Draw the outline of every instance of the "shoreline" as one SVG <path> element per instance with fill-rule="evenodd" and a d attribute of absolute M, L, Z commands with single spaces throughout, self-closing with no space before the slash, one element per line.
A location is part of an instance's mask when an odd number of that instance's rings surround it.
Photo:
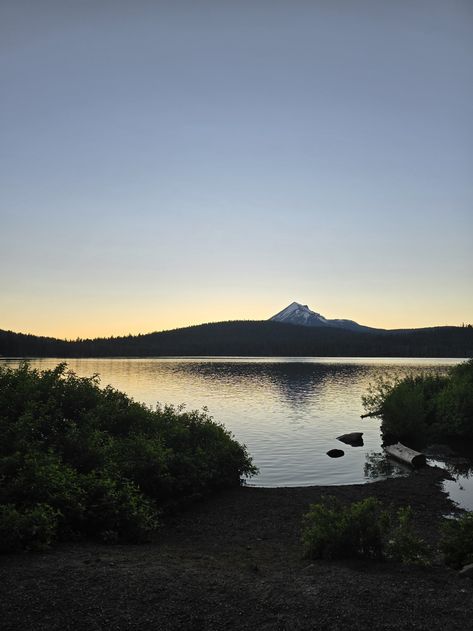
<path fill-rule="evenodd" d="M 448 475 L 444 470 L 428 467 L 409 476 L 356 485 L 264 488 L 245 486 L 222 492 L 190 505 L 182 512 L 170 516 L 151 544 L 106 546 L 90 542 L 58 545 L 46 553 L 9 555 L 0 558 L 0 608 L 4 631 L 122 629 L 266 629 L 376 629 L 422 629 L 469 628 L 473 614 L 473 590 L 471 581 L 463 579 L 439 561 L 426 568 L 361 560 L 333 561 L 309 561 L 301 557 L 300 530 L 302 514 L 323 495 L 334 495 L 344 502 L 356 501 L 372 495 L 393 508 L 410 504 L 413 510 L 415 527 L 428 543 L 435 543 L 441 516 L 457 510 L 439 485 Z M 398 626 L 400 604 L 408 613 L 403 627 Z"/>

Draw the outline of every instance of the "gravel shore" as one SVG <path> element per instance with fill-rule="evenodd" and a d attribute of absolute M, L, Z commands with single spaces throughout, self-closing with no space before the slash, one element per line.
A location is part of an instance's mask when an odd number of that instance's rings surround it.
<path fill-rule="evenodd" d="M 439 563 L 426 569 L 395 564 L 363 561 L 310 562 L 301 557 L 300 530 L 302 514 L 324 494 L 334 495 L 347 502 L 373 495 L 392 507 L 410 504 L 414 510 L 416 527 L 425 539 L 432 543 L 436 542 L 441 516 L 452 511 L 452 505 L 439 486 L 446 473 L 438 469 L 427 467 L 409 477 L 362 485 L 330 487 L 274 488 L 244 487 L 220 494 L 197 504 L 169 520 L 153 543 L 139 546 L 109 546 L 87 543 L 61 545 L 41 554 L 6 555 L 0 558 L 0 627 L 2 631 L 105 630 L 220 630 L 224 629 L 265 630 L 389 630 L 473 630 L 473 582 Z"/>

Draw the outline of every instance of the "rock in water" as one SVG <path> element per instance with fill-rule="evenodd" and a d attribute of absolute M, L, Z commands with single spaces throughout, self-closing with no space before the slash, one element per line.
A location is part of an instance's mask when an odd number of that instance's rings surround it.
<path fill-rule="evenodd" d="M 349 445 L 354 446 L 363 446 L 364 444 L 362 436 L 363 436 L 363 432 L 354 432 L 348 433 L 337 437 L 337 440 Z"/>
<path fill-rule="evenodd" d="M 339 449 L 332 449 L 327 452 L 326 452 L 328 456 L 332 458 L 336 458 L 344 456 L 344 451 Z"/>

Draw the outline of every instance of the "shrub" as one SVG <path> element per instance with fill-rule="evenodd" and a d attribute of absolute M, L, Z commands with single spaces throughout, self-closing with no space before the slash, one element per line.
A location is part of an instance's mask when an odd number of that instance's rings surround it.
<path fill-rule="evenodd" d="M 100 388 L 98 377 L 80 378 L 61 364 L 54 369 L 40 372 L 23 363 L 17 370 L 0 367 L 0 502 L 2 506 L 0 532 L 6 532 L 3 550 L 46 545 L 56 537 L 67 539 L 85 535 L 111 541 L 137 541 L 147 539 L 156 528 L 158 515 L 169 505 L 222 488 L 241 484 L 242 477 L 256 473 L 245 447 L 236 442 L 228 431 L 204 411 L 187 411 L 169 406 L 152 410 L 111 387 Z"/>
<path fill-rule="evenodd" d="M 387 527 L 387 514 L 383 511 L 379 502 L 373 496 L 344 507 L 335 497 L 329 496 L 322 499 L 321 503 L 311 505 L 309 512 L 303 517 L 303 530 L 302 539 L 305 557 L 314 558 L 330 559 L 358 557 L 378 558 L 382 557 L 383 543 Z"/>
<path fill-rule="evenodd" d="M 58 512 L 46 504 L 38 504 L 28 509 L 20 511 L 12 504 L 0 505 L 0 552 L 6 552 L 24 549 L 39 551 L 47 548 L 55 537 L 57 525 Z"/>
<path fill-rule="evenodd" d="M 390 559 L 406 563 L 426 563 L 428 558 L 427 546 L 414 533 L 411 524 L 411 508 L 399 509 L 395 519 L 385 510 L 377 499 L 372 496 L 344 507 L 334 496 L 323 497 L 321 502 L 310 506 L 310 510 L 303 518 L 302 542 L 305 556 L 314 559 L 334 559 L 351 558 Z"/>
<path fill-rule="evenodd" d="M 450 436 L 469 440 L 473 440 L 473 359 L 468 362 L 455 366 L 450 373 L 450 377 L 438 397 L 438 417 L 435 422 L 440 426 L 440 432 L 444 427 Z"/>
<path fill-rule="evenodd" d="M 442 525 L 442 536 L 440 542 L 440 547 L 445 557 L 445 562 L 449 565 L 457 567 L 473 562 L 473 512 L 469 512 L 456 519 L 446 519 Z"/>
<path fill-rule="evenodd" d="M 397 512 L 397 522 L 392 520 L 389 536 L 385 549 L 385 554 L 387 558 L 406 564 L 414 564 L 425 565 L 429 563 L 430 557 L 430 550 L 423 540 L 418 537 L 413 528 L 412 523 L 412 509 L 409 507 L 402 507 Z"/>
<path fill-rule="evenodd" d="M 419 446 L 431 442 L 473 441 L 473 359 L 450 369 L 446 376 L 427 374 L 414 377 L 410 376 L 391 382 L 381 379 L 370 387 L 366 395 L 362 397 L 363 404 L 368 413 L 382 416 L 382 430 L 385 441 L 400 440 Z"/>
<path fill-rule="evenodd" d="M 3 482 L 0 486 L 0 503 L 5 504 L 11 503 L 23 509 L 39 504 L 49 507 L 58 513 L 59 531 L 68 530 L 79 521 L 85 509 L 84 494 L 77 472 L 61 460 L 58 455 L 50 450 L 40 451 L 39 446 L 29 445 L 22 451 L 18 451 L 10 455 L 0 457 L 0 478 Z"/>
<path fill-rule="evenodd" d="M 149 540 L 150 535 L 156 530 L 158 523 L 156 508 L 152 501 L 143 496 L 132 482 L 125 480 L 116 480 L 104 475 L 93 473 L 84 478 L 83 484 L 86 494 L 87 510 L 83 516 L 82 530 L 89 535 L 98 537 L 102 541 L 112 543 L 121 541 L 132 542 L 140 542 Z"/>

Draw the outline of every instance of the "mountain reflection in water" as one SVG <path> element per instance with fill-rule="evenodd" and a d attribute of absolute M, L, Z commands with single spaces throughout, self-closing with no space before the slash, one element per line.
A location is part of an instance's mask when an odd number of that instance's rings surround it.
<path fill-rule="evenodd" d="M 89 376 L 98 372 L 103 385 L 109 384 L 127 393 L 135 399 L 149 405 L 185 403 L 187 408 L 208 408 L 211 415 L 226 426 L 240 442 L 245 443 L 261 472 L 248 483 L 262 486 L 326 485 L 359 483 L 402 474 L 402 470 L 384 459 L 382 452 L 378 419 L 360 419 L 363 410 L 361 400 L 369 385 L 382 375 L 390 378 L 432 370 L 443 372 L 459 360 L 440 359 L 266 358 L 220 358 L 127 359 L 68 359 L 68 366 L 80 376 Z M 362 430 L 364 443 L 363 447 L 352 447 L 337 441 L 337 435 Z M 30 362 L 33 367 L 43 369 L 54 367 L 61 359 L 35 359 Z M 344 449 L 345 457 L 334 459 L 327 457 L 326 452 L 334 448 Z M 17 365 L 20 361 L 4 359 L 2 363 Z"/>

